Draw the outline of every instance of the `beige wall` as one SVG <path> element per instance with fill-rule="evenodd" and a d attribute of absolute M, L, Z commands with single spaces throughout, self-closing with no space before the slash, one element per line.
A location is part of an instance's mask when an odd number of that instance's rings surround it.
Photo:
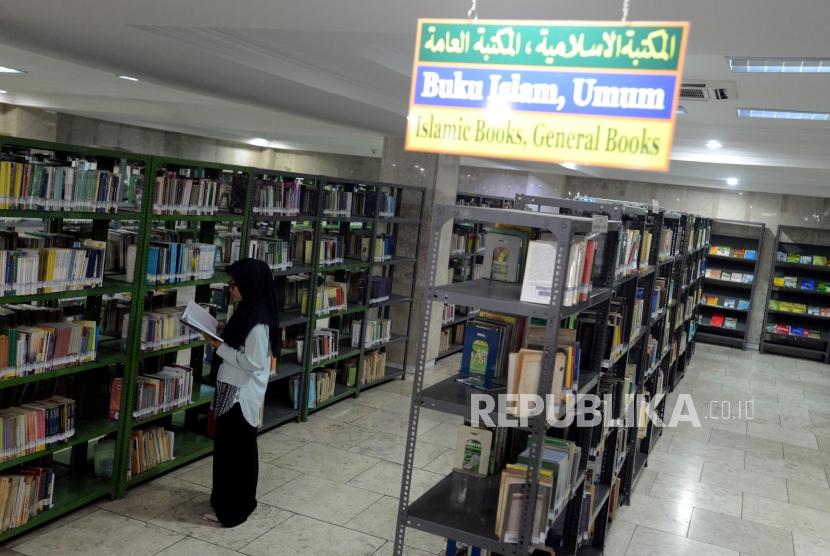
<path fill-rule="evenodd" d="M 537 173 L 464 166 L 459 171 L 458 189 L 459 193 L 478 194 L 498 197 L 513 198 L 517 194 L 528 194 L 552 197 L 558 197 L 562 195 L 567 176 L 554 174 Z"/>

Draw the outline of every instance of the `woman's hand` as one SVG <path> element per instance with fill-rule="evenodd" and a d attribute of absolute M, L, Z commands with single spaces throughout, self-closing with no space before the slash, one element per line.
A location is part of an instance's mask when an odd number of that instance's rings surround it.
<path fill-rule="evenodd" d="M 217 340 L 206 334 L 202 334 L 204 338 L 213 349 L 216 349 L 223 343 L 218 340 Z"/>

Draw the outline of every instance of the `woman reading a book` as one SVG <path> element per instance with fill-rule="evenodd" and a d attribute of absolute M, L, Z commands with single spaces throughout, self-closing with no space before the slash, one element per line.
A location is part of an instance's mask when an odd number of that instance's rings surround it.
<path fill-rule="evenodd" d="M 278 319 L 277 293 L 270 268 L 264 261 L 247 258 L 228 266 L 229 292 L 236 305 L 234 312 L 221 334 L 222 341 L 204 335 L 215 351 L 212 363 L 212 372 L 216 379 L 216 389 L 212 407 L 216 425 L 214 442 L 212 507 L 215 513 L 205 514 L 204 519 L 221 523 L 225 527 L 234 527 L 246 521 L 257 505 L 256 492 L 258 473 L 257 431 L 269 375 L 271 354 L 277 355 L 281 346 Z"/>

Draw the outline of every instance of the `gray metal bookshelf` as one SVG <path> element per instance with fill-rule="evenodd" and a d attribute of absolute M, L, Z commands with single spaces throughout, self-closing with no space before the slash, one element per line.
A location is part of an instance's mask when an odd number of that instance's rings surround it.
<path fill-rule="evenodd" d="M 533 547 L 531 541 L 542 459 L 542 441 L 548 428 L 545 415 L 530 416 L 528 433 L 535 439 L 529 445 L 528 470 L 522 490 L 523 497 L 518 544 L 503 543 L 495 536 L 496 512 L 499 489 L 499 476 L 473 476 L 454 471 L 416 500 L 409 501 L 420 412 L 422 407 L 459 415 L 469 416 L 471 395 L 479 391 L 450 379 L 428 388 L 423 387 L 429 335 L 428 327 L 424 326 L 419 339 L 404 463 L 394 554 L 402 555 L 407 526 L 500 554 L 527 554 Z M 587 218 L 491 208 L 439 205 L 434 208 L 431 237 L 437 238 L 443 225 L 453 220 L 527 227 L 550 232 L 557 244 L 555 270 L 551 279 L 555 302 L 548 305 L 525 303 L 520 300 L 521 285 L 503 283 L 482 279 L 440 286 L 435 283 L 438 269 L 447 260 L 439 261 L 439 241 L 433 241 L 429 252 L 427 268 L 427 294 L 433 301 L 487 309 L 519 316 L 542 318 L 546 321 L 545 338 L 538 394 L 544 396 L 552 380 L 553 366 L 561 319 L 595 307 L 607 320 L 607 309 L 613 285 L 613 275 L 610 264 L 595 283 L 595 290 L 589 301 L 568 308 L 562 305 L 566 269 L 574 234 L 592 232 L 592 220 Z M 593 368 L 580 372 L 578 391 L 584 393 L 596 390 L 601 369 L 606 327 L 599 327 L 591 346 Z M 560 543 L 568 553 L 579 549 L 578 535 L 580 514 L 572 508 L 549 518 L 565 520 L 564 533 Z M 595 535 L 600 548 L 604 539 L 608 508 L 606 492 L 598 490 Z M 578 427 L 575 431 L 577 444 L 588 454 L 593 427 Z M 586 456 L 580 465 L 582 478 L 572 485 L 571 500 L 582 501 L 585 484 L 583 472 L 588 464 Z M 433 303 L 425 303 L 421 322 L 430 323 Z M 620 230 L 620 221 L 608 223 L 609 232 Z M 609 466 L 603 465 L 603 473 L 610 473 Z"/>
<path fill-rule="evenodd" d="M 746 345 L 752 302 L 759 276 L 759 265 L 765 229 L 764 223 L 743 222 L 731 220 L 715 219 L 712 224 L 711 249 L 721 248 L 722 254 L 709 253 L 706 259 L 708 276 L 704 276 L 704 301 L 708 298 L 715 298 L 721 302 L 714 304 L 702 303 L 700 310 L 701 314 L 698 324 L 698 340 L 707 343 L 744 349 Z M 735 281 L 732 277 L 736 275 L 745 276 L 752 273 L 752 281 L 741 280 Z M 741 254 L 754 250 L 755 258 L 749 258 Z M 725 326 L 726 318 L 736 323 L 734 327 Z M 732 307 L 724 306 L 729 299 L 734 302 Z M 730 277 L 724 280 L 724 273 Z M 740 301 L 746 301 L 745 307 Z"/>

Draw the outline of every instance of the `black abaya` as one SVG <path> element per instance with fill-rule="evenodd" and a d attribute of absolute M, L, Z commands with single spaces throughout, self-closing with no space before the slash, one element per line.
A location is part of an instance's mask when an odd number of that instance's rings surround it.
<path fill-rule="evenodd" d="M 213 490 L 210 503 L 223 527 L 234 527 L 246 521 L 257 505 L 256 494 L 258 471 L 257 428 L 249 424 L 244 417 L 238 402 L 226 413 L 217 417 L 214 445 L 213 476 Z"/>

